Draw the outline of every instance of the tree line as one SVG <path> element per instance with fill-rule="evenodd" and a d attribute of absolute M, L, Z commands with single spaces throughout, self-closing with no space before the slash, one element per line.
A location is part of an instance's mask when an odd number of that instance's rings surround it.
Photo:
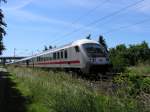
<path fill-rule="evenodd" d="M 127 46 L 124 44 L 117 45 L 116 47 L 112 48 L 109 49 L 109 53 L 110 59 L 111 62 L 114 67 L 115 68 L 119 70 L 123 70 L 125 67 L 130 66 L 134 66 L 140 64 L 140 63 L 145 64 L 149 64 L 150 62 L 150 47 L 149 47 L 147 42 L 145 41 L 144 41 L 139 44 L 132 44 L 128 46 Z"/>

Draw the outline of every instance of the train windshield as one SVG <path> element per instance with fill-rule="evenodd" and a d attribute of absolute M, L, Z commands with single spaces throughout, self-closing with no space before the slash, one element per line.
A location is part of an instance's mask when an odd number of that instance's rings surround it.
<path fill-rule="evenodd" d="M 105 54 L 103 50 L 102 49 L 99 44 L 91 43 L 86 43 L 88 44 L 83 44 L 83 48 L 84 48 L 89 58 L 90 57 L 101 57 L 105 56 Z"/>

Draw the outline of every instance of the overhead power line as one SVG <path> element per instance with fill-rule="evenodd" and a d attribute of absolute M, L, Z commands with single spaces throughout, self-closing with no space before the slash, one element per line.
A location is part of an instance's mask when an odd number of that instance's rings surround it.
<path fill-rule="evenodd" d="M 62 39 L 66 38 L 71 35 L 85 28 L 86 27 L 92 26 L 100 22 L 101 21 L 108 19 L 108 18 L 116 15 L 132 7 L 133 7 L 142 2 L 146 0 L 141 0 L 136 2 L 135 2 L 118 10 L 109 14 L 98 19 L 88 24 L 83 27 L 81 27 L 72 31 L 72 32 L 67 33 L 61 37 L 60 36 L 61 39 L 55 41 L 60 41 Z M 55 42 L 54 40 L 53 42 Z"/>
<path fill-rule="evenodd" d="M 101 6 L 110 1 L 111 0 L 104 0 L 103 2 L 99 2 L 98 5 L 97 5 L 93 8 L 83 15 L 82 15 L 76 19 L 76 20 L 71 23 L 74 24 L 78 22 L 92 13 L 97 9 L 101 7 L 99 6 Z"/>
<path fill-rule="evenodd" d="M 107 32 L 102 33 L 102 35 L 109 34 L 115 32 L 119 30 L 126 29 L 137 25 L 142 24 L 146 22 L 149 22 L 150 20 L 150 18 L 147 18 L 147 19 L 140 21 L 137 22 L 133 24 L 129 25 L 122 26 L 117 28 L 115 28 L 111 30 L 105 31 Z"/>
<path fill-rule="evenodd" d="M 121 8 L 121 9 L 114 12 L 110 14 L 98 19 L 94 21 L 87 25 L 89 26 L 93 25 L 103 20 L 108 19 L 108 18 L 118 14 L 121 13 L 121 12 L 126 10 L 137 5 L 138 4 L 146 0 L 141 0 L 139 1 L 138 1 L 125 7 Z"/>
<path fill-rule="evenodd" d="M 99 5 L 97 5 L 87 12 L 76 19 L 70 24 L 73 25 L 74 25 L 79 22 L 79 21 L 83 19 L 92 13 L 101 6 L 102 8 L 102 4 L 103 5 L 109 1 L 111 0 L 104 0 L 102 3 L 101 1 L 97 3 Z M 56 41 L 60 38 L 62 37 L 56 37 L 55 40 L 54 39 L 51 43 L 55 42 Z M 66 34 L 65 33 L 65 35 L 66 35 Z"/>
<path fill-rule="evenodd" d="M 137 22 L 131 25 L 122 26 L 117 28 L 115 28 L 111 30 L 107 31 L 101 34 L 107 34 L 120 30 L 132 27 L 137 25 L 142 24 L 146 22 L 150 21 L 150 18 L 147 18 L 147 19 L 140 21 Z"/>

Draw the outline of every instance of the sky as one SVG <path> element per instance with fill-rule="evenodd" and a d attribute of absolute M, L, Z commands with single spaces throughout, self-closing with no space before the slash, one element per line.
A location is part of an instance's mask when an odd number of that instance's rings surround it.
<path fill-rule="evenodd" d="M 15 56 L 27 56 L 41 52 L 44 48 L 45 44 L 47 46 L 51 45 L 54 46 L 58 46 L 58 47 L 76 40 L 82 39 L 91 34 L 91 38 L 97 42 L 99 35 L 103 35 L 109 48 L 114 47 L 119 44 L 125 44 L 127 45 L 132 44 L 136 44 L 140 43 L 144 40 L 150 44 L 150 0 L 42 0 L 7 0 L 7 4 L 1 4 L 0 8 L 2 8 L 5 15 L 5 21 L 7 24 L 6 30 L 7 34 L 4 38 L 4 44 L 7 49 L 3 52 L 3 56 L 14 56 L 14 48 L 15 50 Z"/>

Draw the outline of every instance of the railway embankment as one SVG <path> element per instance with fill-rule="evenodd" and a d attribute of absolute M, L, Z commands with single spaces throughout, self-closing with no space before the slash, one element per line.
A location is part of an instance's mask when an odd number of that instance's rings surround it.
<path fill-rule="evenodd" d="M 27 103 L 25 107 L 27 107 L 27 112 L 65 112 L 146 112 L 150 111 L 150 81 L 149 77 L 143 77 L 141 74 L 141 70 L 144 74 L 150 74 L 149 66 L 145 67 L 135 67 L 129 68 L 126 72 L 114 77 L 112 80 L 106 81 L 101 80 L 96 82 L 94 81 L 84 80 L 63 72 L 44 71 L 40 69 L 20 68 L 9 67 L 8 70 L 12 74 L 10 78 L 15 84 L 15 88 L 20 91 L 21 96 L 29 99 L 26 100 L 30 100 L 31 104 Z"/>

